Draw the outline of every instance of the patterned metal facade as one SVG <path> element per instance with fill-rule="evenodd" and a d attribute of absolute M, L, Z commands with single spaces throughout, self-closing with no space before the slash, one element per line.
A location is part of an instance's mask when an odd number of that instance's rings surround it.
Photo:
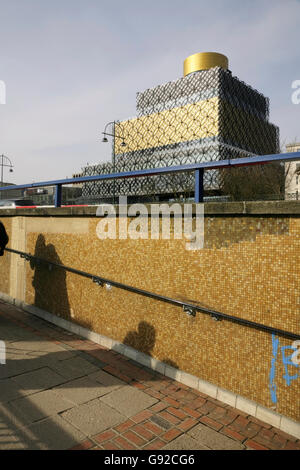
<path fill-rule="evenodd" d="M 269 100 L 260 93 L 233 76 L 230 71 L 220 67 L 215 67 L 208 70 L 197 71 L 175 81 L 164 84 L 137 94 L 137 114 L 135 118 L 120 122 L 116 126 L 114 142 L 115 165 L 108 163 L 88 166 L 83 169 L 83 176 L 171 166 L 274 153 L 279 153 L 279 129 L 269 122 Z M 192 195 L 194 188 L 194 174 L 182 173 L 177 175 L 156 176 L 123 180 L 116 182 L 107 181 L 103 182 L 85 183 L 83 189 L 83 196 L 87 198 L 99 197 L 108 198 L 121 195 L 136 196 Z M 204 189 L 209 192 L 221 190 L 222 186 L 221 172 L 213 170 L 204 172 Z M 124 140 L 126 147 L 121 145 Z"/>

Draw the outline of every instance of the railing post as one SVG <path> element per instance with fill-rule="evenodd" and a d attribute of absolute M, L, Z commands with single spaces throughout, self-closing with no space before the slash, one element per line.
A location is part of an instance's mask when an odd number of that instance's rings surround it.
<path fill-rule="evenodd" d="M 62 185 L 58 184 L 57 184 L 55 188 L 55 196 L 54 203 L 55 207 L 61 207 L 62 199 Z"/>
<path fill-rule="evenodd" d="M 195 198 L 195 203 L 202 203 L 203 201 L 203 180 L 204 170 L 202 169 L 198 169 L 196 170 L 195 171 L 195 193 L 194 200 Z"/>

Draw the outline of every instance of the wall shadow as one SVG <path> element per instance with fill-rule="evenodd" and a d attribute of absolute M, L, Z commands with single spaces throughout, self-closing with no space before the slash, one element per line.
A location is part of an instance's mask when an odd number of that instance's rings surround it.
<path fill-rule="evenodd" d="M 129 331 L 123 341 L 124 344 L 152 357 L 152 352 L 154 348 L 156 340 L 156 331 L 154 326 L 147 322 L 143 321 L 139 323 L 137 331 Z M 175 362 L 168 358 L 161 359 L 161 361 L 175 368 L 179 368 Z"/>
<path fill-rule="evenodd" d="M 32 283 L 35 291 L 35 296 L 34 305 L 37 307 L 62 317 L 66 319 L 70 319 L 70 309 L 66 281 L 66 272 L 65 270 L 43 262 L 37 262 L 34 260 L 30 260 L 30 265 L 34 272 Z M 56 251 L 54 245 L 45 243 L 45 237 L 40 233 L 36 242 L 34 256 L 59 264 L 63 264 Z"/>
<path fill-rule="evenodd" d="M 124 373 L 135 380 L 144 380 L 143 376 L 139 377 L 139 365 L 133 366 L 128 363 L 127 359 L 115 356 L 110 350 L 90 344 L 87 349 L 74 349 L 67 344 L 78 337 L 48 323 L 41 319 L 16 311 L 14 307 L 0 302 L 0 325 L 1 337 L 6 342 L 7 363 L 0 366 L 0 421 L 1 425 L 0 440 L 0 450 L 9 449 L 13 450 L 30 449 L 49 449 L 53 450 L 68 449 L 97 433 L 89 434 L 83 429 L 76 429 L 76 424 L 64 417 L 65 412 L 78 409 L 115 391 L 128 384 L 122 380 Z M 131 331 L 126 336 L 126 341 L 133 347 L 142 348 L 145 353 L 151 355 L 156 339 L 155 327 L 146 322 L 141 322 L 137 331 Z M 47 402 L 35 398 L 39 392 L 54 393 L 59 403 L 64 399 L 65 407 L 58 410 L 48 410 Z M 109 365 L 115 369 L 114 376 L 102 369 Z M 160 374 L 153 372 L 151 380 L 160 380 Z M 165 362 L 174 367 L 175 363 L 166 358 Z M 59 345 L 51 342 L 60 338 Z M 124 422 L 129 418 L 124 413 Z M 82 397 L 79 402 L 78 393 Z M 25 329 L 19 322 L 24 323 Z"/>
<path fill-rule="evenodd" d="M 8 244 L 9 238 L 4 225 L 0 220 L 0 256 L 3 256 L 4 254 L 4 250 L 7 244 Z"/>

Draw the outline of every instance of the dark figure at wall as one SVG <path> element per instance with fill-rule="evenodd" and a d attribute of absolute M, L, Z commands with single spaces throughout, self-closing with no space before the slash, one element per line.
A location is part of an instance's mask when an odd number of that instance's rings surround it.
<path fill-rule="evenodd" d="M 2 222 L 0 222 L 0 256 L 3 256 L 4 252 L 4 250 L 9 240 L 9 238 L 7 234 L 6 230 Z"/>
<path fill-rule="evenodd" d="M 124 344 L 129 346 L 147 355 L 152 356 L 152 352 L 155 345 L 156 339 L 156 332 L 154 327 L 150 324 L 144 321 L 141 321 L 138 326 L 138 331 L 129 331 L 123 341 Z M 179 368 L 177 364 L 171 360 L 167 358 L 163 358 L 161 361 L 175 368 Z"/>
<path fill-rule="evenodd" d="M 68 319 L 70 318 L 70 307 L 68 297 L 66 282 L 66 274 L 65 270 L 49 264 L 32 260 L 31 263 L 31 268 L 35 270 L 32 283 L 35 290 L 35 306 L 61 317 Z M 46 244 L 44 236 L 40 234 L 37 239 L 36 243 L 34 256 L 43 260 L 47 260 L 59 264 L 63 264 L 58 255 L 53 244 Z"/>
<path fill-rule="evenodd" d="M 143 321 L 138 324 L 138 331 L 132 331 L 128 332 L 123 342 L 127 345 L 139 351 L 151 356 L 152 351 L 155 345 L 156 335 L 154 327 L 150 324 Z"/>

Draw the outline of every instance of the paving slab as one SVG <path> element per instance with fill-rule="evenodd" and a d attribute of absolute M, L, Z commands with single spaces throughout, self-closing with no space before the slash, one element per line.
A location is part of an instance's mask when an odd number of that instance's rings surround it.
<path fill-rule="evenodd" d="M 80 354 L 79 355 L 89 362 L 94 365 L 98 368 L 98 370 L 103 368 L 107 366 L 107 363 L 101 361 L 97 358 L 86 353 L 80 352 Z"/>
<path fill-rule="evenodd" d="M 162 448 L 162 450 L 212 450 L 206 446 L 201 444 L 195 439 L 187 435 L 182 435 L 177 438 Z"/>
<path fill-rule="evenodd" d="M 78 356 L 78 352 L 70 350 L 64 349 L 63 350 L 59 352 L 42 354 L 40 355 L 39 360 L 40 364 L 50 367 L 50 368 L 54 366 L 62 361 Z M 32 357 L 31 353 L 26 354 L 30 357 Z"/>
<path fill-rule="evenodd" d="M 88 402 L 105 394 L 105 387 L 93 380 L 88 377 L 81 378 L 69 381 L 55 388 L 56 393 L 72 403 L 78 405 Z"/>
<path fill-rule="evenodd" d="M 25 397 L 21 398 L 15 400 L 10 403 L 12 409 L 14 408 L 17 412 L 21 412 L 23 416 L 27 417 L 27 423 L 32 423 L 54 415 L 66 410 L 70 409 L 74 405 L 60 396 L 53 390 L 48 390 Z"/>
<path fill-rule="evenodd" d="M 94 365 L 90 362 L 78 356 L 76 356 L 63 360 L 52 362 L 48 362 L 51 369 L 57 372 L 62 376 L 69 380 L 76 379 L 92 373 L 94 372 L 98 372 L 98 367 Z"/>
<path fill-rule="evenodd" d="M 25 394 L 30 394 L 34 393 L 54 387 L 64 382 L 65 382 L 65 378 L 53 371 L 47 367 L 43 367 L 43 368 L 15 376 L 13 379 L 20 387 L 20 393 Z"/>
<path fill-rule="evenodd" d="M 42 355 L 49 353 L 60 353 L 66 351 L 63 347 L 53 342 L 45 340 L 39 340 L 31 341 L 27 340 L 25 341 L 19 341 L 12 343 L 10 343 L 9 348 L 18 351 L 27 353 L 29 352 L 33 356 L 34 352 L 37 356 Z"/>
<path fill-rule="evenodd" d="M 41 368 L 41 364 L 38 359 L 31 360 L 27 355 L 16 354 L 6 349 L 6 363 L 5 367 L 0 367 L 0 380 L 5 378 L 14 377 L 25 373 L 31 371 Z"/>
<path fill-rule="evenodd" d="M 123 381 L 101 370 L 100 371 L 98 370 L 99 371 L 93 373 L 89 375 L 89 379 L 90 378 L 100 384 L 103 388 L 103 395 L 105 395 L 117 390 L 122 387 L 127 386 L 126 382 Z"/>
<path fill-rule="evenodd" d="M 25 414 L 19 409 L 15 408 L 10 402 L 0 406 L 0 418 L 1 428 L 5 429 L 5 433 L 9 434 L 13 434 L 15 430 L 20 429 L 29 425 L 33 423 L 32 418 Z"/>
<path fill-rule="evenodd" d="M 22 330 L 22 329 L 18 330 L 17 331 L 15 327 L 5 326 L 1 322 L 0 325 L 0 340 L 5 338 L 6 343 L 9 343 L 23 340 L 28 339 L 32 340 L 32 333 L 31 333 L 26 330 Z"/>
<path fill-rule="evenodd" d="M 0 403 L 5 403 L 20 397 L 19 386 L 10 378 L 6 378 L 8 379 L 1 379 L 0 382 Z"/>
<path fill-rule="evenodd" d="M 97 399 L 85 404 L 84 404 L 65 412 L 61 415 L 64 419 L 83 432 L 88 436 L 92 436 L 117 425 L 125 421 L 126 417 L 104 403 L 99 399 Z"/>
<path fill-rule="evenodd" d="M 27 448 L 26 443 L 25 445 L 24 440 L 22 437 L 18 437 L 13 435 L 0 435 L 0 449 L 3 450 L 26 450 Z"/>
<path fill-rule="evenodd" d="M 58 415 L 56 415 L 39 422 L 35 423 L 30 426 L 18 431 L 16 436 L 28 450 L 65 450 L 74 446 L 79 442 L 86 439 L 86 435 Z"/>
<path fill-rule="evenodd" d="M 130 386 L 127 386 L 112 392 L 107 395 L 103 396 L 101 399 L 104 403 L 120 412 L 125 416 L 130 417 L 151 406 L 155 404 L 158 400 Z"/>
<path fill-rule="evenodd" d="M 197 441 L 198 445 L 202 445 L 206 446 L 210 449 L 215 450 L 242 450 L 246 447 L 244 445 L 227 437 L 220 433 L 202 424 L 199 424 L 196 426 L 187 433 L 188 435 Z"/>

